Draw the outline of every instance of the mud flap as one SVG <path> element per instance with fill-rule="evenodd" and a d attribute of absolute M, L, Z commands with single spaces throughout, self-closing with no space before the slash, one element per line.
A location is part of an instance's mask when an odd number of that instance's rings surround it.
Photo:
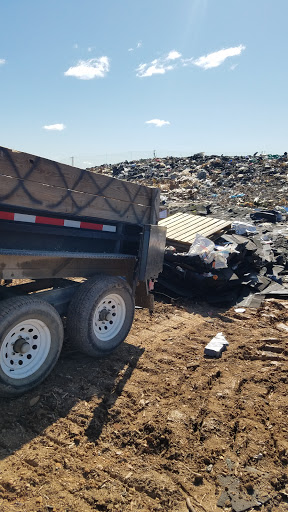
<path fill-rule="evenodd" d="M 152 311 L 154 308 L 154 296 L 150 293 L 149 293 L 147 281 L 140 281 L 137 286 L 135 292 L 135 305 L 143 308 L 147 308 Z"/>

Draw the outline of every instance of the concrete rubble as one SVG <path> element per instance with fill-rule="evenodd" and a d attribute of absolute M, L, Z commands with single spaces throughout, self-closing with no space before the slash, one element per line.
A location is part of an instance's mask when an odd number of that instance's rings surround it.
<path fill-rule="evenodd" d="M 199 296 L 212 303 L 226 302 L 247 307 L 258 307 L 265 296 L 273 296 L 288 297 L 288 160 L 286 151 L 283 155 L 260 155 L 256 153 L 252 156 L 210 156 L 200 153 L 184 158 L 171 157 L 125 162 L 115 165 L 104 165 L 90 170 L 107 174 L 122 179 L 160 188 L 161 195 L 161 210 L 170 215 L 177 212 L 195 213 L 199 215 L 210 215 L 232 222 L 232 227 L 222 235 L 206 242 L 210 248 L 205 256 L 201 252 L 188 247 L 186 252 L 179 251 L 175 245 L 166 247 L 163 273 L 160 275 L 157 290 L 169 290 L 170 294 L 192 297 Z"/>

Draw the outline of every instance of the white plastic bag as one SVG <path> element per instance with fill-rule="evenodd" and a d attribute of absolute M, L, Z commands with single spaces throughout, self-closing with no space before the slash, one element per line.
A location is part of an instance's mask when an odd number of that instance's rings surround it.
<path fill-rule="evenodd" d="M 196 234 L 196 235 L 195 239 L 190 248 L 188 252 L 189 257 L 190 256 L 198 256 L 202 259 L 208 258 L 211 252 L 215 249 L 215 245 L 212 241 L 207 238 L 204 237 L 200 234 Z"/>
<path fill-rule="evenodd" d="M 215 251 L 214 255 L 214 259 L 215 263 L 214 262 L 213 266 L 215 269 L 219 269 L 228 268 L 227 260 L 229 256 L 230 252 L 231 251 L 220 250 L 222 251 Z"/>

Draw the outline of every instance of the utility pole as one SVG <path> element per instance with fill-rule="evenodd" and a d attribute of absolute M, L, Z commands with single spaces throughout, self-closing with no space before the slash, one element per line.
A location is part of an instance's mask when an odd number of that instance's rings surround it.
<path fill-rule="evenodd" d="M 73 167 L 74 165 L 74 156 L 71 157 L 72 165 Z"/>

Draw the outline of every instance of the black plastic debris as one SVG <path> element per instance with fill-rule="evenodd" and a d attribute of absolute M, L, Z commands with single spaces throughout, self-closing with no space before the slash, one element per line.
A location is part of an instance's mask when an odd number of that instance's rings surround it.
<path fill-rule="evenodd" d="M 223 489 L 217 503 L 217 507 L 226 508 L 227 506 L 231 506 L 234 512 L 244 512 L 249 510 L 255 507 L 260 507 L 266 503 L 271 500 L 271 496 L 262 494 L 259 490 L 251 485 L 245 493 L 243 490 L 240 479 L 232 475 L 219 475 L 218 478 L 219 483 Z"/>
<path fill-rule="evenodd" d="M 158 277 L 162 288 L 175 291 L 181 296 L 200 297 L 212 304 L 243 304 L 247 307 L 258 307 L 266 296 L 275 296 L 288 297 L 288 261 L 283 256 L 287 254 L 286 244 L 287 240 L 283 233 L 288 233 L 288 227 L 285 221 L 275 233 L 271 224 L 260 227 L 257 235 L 250 233 L 245 235 L 237 235 L 230 230 L 213 241 L 199 235 L 188 251 L 180 253 L 173 247 L 168 247 L 165 252 L 163 273 Z M 279 257 L 282 264 L 279 264 Z"/>
<path fill-rule="evenodd" d="M 255 221 L 265 221 L 273 223 L 280 222 L 282 219 L 282 215 L 279 211 L 275 210 L 256 210 L 256 211 L 250 214 L 251 219 Z"/>

